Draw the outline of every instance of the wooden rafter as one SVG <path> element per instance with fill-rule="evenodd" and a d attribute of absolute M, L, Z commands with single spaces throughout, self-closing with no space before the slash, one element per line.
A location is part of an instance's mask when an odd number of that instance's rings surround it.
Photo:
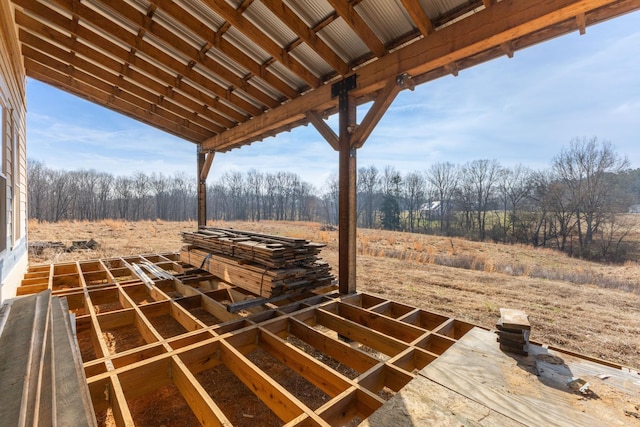
<path fill-rule="evenodd" d="M 349 73 L 349 68 L 347 64 L 317 36 L 315 31 L 307 26 L 282 0 L 272 0 L 265 3 L 275 15 L 288 25 L 290 29 L 296 33 L 298 37 L 310 46 L 341 75 Z"/>
<path fill-rule="evenodd" d="M 312 87 L 318 87 L 322 82 L 298 61 L 294 58 L 285 50 L 280 47 L 256 26 L 243 16 L 242 10 L 236 10 L 224 0 L 203 0 L 208 5 L 233 26 L 237 28 L 294 73 L 304 80 Z"/>
<path fill-rule="evenodd" d="M 127 92 L 157 106 L 176 116 L 173 122 L 180 122 L 186 119 L 198 124 L 204 129 L 212 129 L 220 133 L 223 128 L 203 115 L 199 115 L 190 110 L 179 105 L 169 98 L 153 93 L 115 73 L 107 71 L 104 67 L 100 67 L 84 59 L 80 56 L 72 54 L 34 35 L 21 30 L 20 35 L 21 40 L 26 43 L 23 47 L 23 53 L 33 60 L 47 66 L 63 72 L 67 64 L 73 67 L 72 76 L 80 72 L 99 78 L 104 82 Z M 106 62 L 104 57 L 102 63 Z"/>
<path fill-rule="evenodd" d="M 153 35 L 162 43 L 186 56 L 192 61 L 188 67 L 192 68 L 196 63 L 200 64 L 212 72 L 220 76 L 221 79 L 227 82 L 234 88 L 238 88 L 245 92 L 253 98 L 269 108 L 276 106 L 279 102 L 260 90 L 248 83 L 249 78 L 245 79 L 238 76 L 212 59 L 205 55 L 201 55 L 199 50 L 193 47 L 172 32 L 155 21 L 147 15 L 139 12 L 123 0 L 99 0 L 123 19 L 128 21 L 135 25 L 146 34 Z M 139 35 L 133 46 L 144 42 L 144 40 Z"/>
<path fill-rule="evenodd" d="M 230 28 L 230 24 L 223 26 L 216 32 L 191 15 L 177 4 L 170 0 L 153 0 L 152 3 L 156 5 L 170 16 L 180 22 L 203 39 L 208 41 L 210 47 L 214 47 L 219 51 L 250 71 L 250 72 L 259 77 L 274 88 L 290 98 L 296 97 L 298 92 L 268 70 L 263 64 L 259 64 L 223 37 L 224 33 Z M 201 50 L 201 55 L 204 51 L 205 50 Z"/>
<path fill-rule="evenodd" d="M 402 0 L 402 3 L 415 25 L 419 29 L 423 36 L 426 36 L 430 34 L 434 31 L 433 25 L 430 19 L 422 7 L 421 7 L 419 2 L 412 0 Z"/>
<path fill-rule="evenodd" d="M 329 0 L 329 2 L 333 7 L 337 13 L 353 30 L 362 40 L 373 53 L 376 57 L 381 57 L 386 54 L 387 50 L 383 44 L 354 8 L 351 3 L 340 0 Z"/>
<path fill-rule="evenodd" d="M 75 24 L 73 19 L 69 19 L 63 15 L 35 0 L 15 0 L 16 4 L 39 16 L 44 22 L 48 22 L 59 28 L 72 34 L 80 40 L 89 40 L 106 53 L 119 58 L 123 61 L 125 66 L 131 65 L 159 78 L 163 79 L 167 87 L 175 88 L 197 99 L 202 97 L 210 108 L 217 109 L 223 114 L 233 118 L 238 121 L 245 121 L 246 117 L 224 104 L 220 103 L 217 99 L 224 99 L 252 115 L 260 114 L 261 110 L 233 92 L 211 82 L 208 78 L 165 53 L 147 42 L 136 41 L 136 37 L 103 17 L 92 10 L 69 0 L 58 4 L 71 13 L 77 12 L 75 16 L 81 17 L 84 23 L 92 24 L 96 28 L 102 28 L 105 32 L 117 35 L 123 43 L 136 47 L 133 53 L 124 49 L 102 37 L 92 30 L 82 25 Z M 201 88 L 205 88 L 214 95 L 209 98 L 203 90 L 189 84 L 185 79 L 193 82 Z M 159 67 L 136 53 L 143 53 L 148 58 L 152 58 L 164 68 Z M 164 69 L 173 70 L 173 74 L 168 74 Z M 43 25 L 42 31 L 47 31 L 48 26 Z"/>
<path fill-rule="evenodd" d="M 74 94 L 80 97 L 104 106 L 117 112 L 186 139 L 194 143 L 202 139 L 201 134 L 183 125 L 180 125 L 156 118 L 149 110 L 149 105 L 143 106 L 132 104 L 120 97 L 119 94 L 110 93 L 112 88 L 105 88 L 107 92 L 102 91 L 93 86 L 75 79 L 67 74 L 59 72 L 50 68 L 44 66 L 28 58 L 25 58 L 25 65 L 27 76 L 44 82 L 48 84 Z"/>
<path fill-rule="evenodd" d="M 83 96 L 80 87 L 90 89 L 84 96 L 101 104 L 105 91 L 119 103 L 104 105 L 189 140 L 221 152 L 254 142 L 310 122 L 307 112 L 313 111 L 323 118 L 336 112 L 338 103 L 331 98 L 328 88 L 338 78 L 357 72 L 359 84 L 351 93 L 357 105 L 372 100 L 388 81 L 406 73 L 416 85 L 468 68 L 505 54 L 511 58 L 515 51 L 572 31 L 585 32 L 586 27 L 640 8 L 638 0 L 535 0 L 531 2 L 480 0 L 471 0 L 440 10 L 438 16 L 428 16 L 420 1 L 399 0 L 390 12 L 409 17 L 413 25 L 391 39 L 382 41 L 374 24 L 386 32 L 383 10 L 367 1 L 353 0 L 349 2 L 330 0 L 322 11 L 309 9 L 305 2 L 293 4 L 285 0 L 263 1 L 193 0 L 151 0 L 144 5 L 134 0 L 10 0 L 15 6 L 14 22 L 24 31 L 19 32 L 25 55 L 33 55 L 31 63 L 58 70 L 54 78 L 44 79 Z M 275 42 L 268 26 L 272 22 L 278 28 L 288 28 L 286 41 Z M 362 42 L 341 44 L 339 38 L 347 25 Z M 189 129 L 184 135 L 177 129 Z M 197 135 L 211 135 L 198 140 Z M 371 14 L 372 21 L 363 19 Z M 352 59 L 347 64 L 344 55 Z"/>
<path fill-rule="evenodd" d="M 620 2 L 613 0 L 558 0 L 551 2 L 540 0 L 525 2 L 504 0 L 449 26 L 443 28 L 405 48 L 397 50 L 358 69 L 358 86 L 352 93 L 358 99 L 380 90 L 387 81 L 402 73 L 407 73 L 413 77 L 417 84 L 421 82 L 420 76 L 431 73 L 452 63 L 486 52 L 491 52 L 484 60 L 496 57 L 502 53 L 500 45 L 544 30 L 554 25 L 561 25 L 569 19 L 574 26 L 560 31 L 566 32 L 575 27 L 575 16 L 581 13 L 594 13 Z M 323 86 L 275 109 L 268 115 L 263 115 L 203 142 L 203 146 L 223 151 L 242 145 L 243 141 L 252 139 L 265 129 L 274 130 L 280 128 L 280 120 L 290 123 L 301 118 L 308 110 L 323 111 L 335 108 L 337 102 L 331 99 L 329 87 Z M 636 1 L 622 1 L 621 10 L 614 10 L 610 13 L 622 13 L 640 8 Z M 497 47 L 497 53 L 491 50 Z"/>

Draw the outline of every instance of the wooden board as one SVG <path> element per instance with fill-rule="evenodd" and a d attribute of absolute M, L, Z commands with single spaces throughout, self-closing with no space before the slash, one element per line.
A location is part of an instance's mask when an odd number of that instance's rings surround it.
<path fill-rule="evenodd" d="M 499 350 L 494 333 L 475 327 L 436 360 L 422 370 L 419 375 L 523 424 L 533 426 L 549 425 L 574 426 L 591 426 L 598 425 L 617 426 L 640 425 L 640 420 L 625 416 L 624 410 L 636 411 L 632 402 L 639 403 L 640 389 L 640 376 L 557 352 L 553 352 L 531 344 L 529 357 L 505 354 Z M 600 398 L 585 397 L 569 389 L 566 384 L 567 380 L 574 375 L 580 375 L 591 384 L 591 388 Z M 613 375 L 617 378 L 624 377 L 629 380 L 622 389 L 618 382 L 615 387 L 598 378 L 586 375 L 589 371 Z M 549 369 L 549 360 L 556 369 Z M 556 367 L 565 367 L 562 371 Z"/>
<path fill-rule="evenodd" d="M 529 320 L 528 316 L 524 311 L 515 309 L 500 308 L 500 312 L 501 316 L 498 325 L 498 329 L 515 330 L 529 330 L 531 329 Z"/>
<path fill-rule="evenodd" d="M 484 405 L 467 398 L 422 376 L 418 376 L 410 382 L 399 392 L 361 424 L 360 427 L 374 427 L 383 426 L 404 427 L 427 426 L 455 427 L 468 426 L 507 427 L 515 427 L 524 425 L 495 411 Z"/>

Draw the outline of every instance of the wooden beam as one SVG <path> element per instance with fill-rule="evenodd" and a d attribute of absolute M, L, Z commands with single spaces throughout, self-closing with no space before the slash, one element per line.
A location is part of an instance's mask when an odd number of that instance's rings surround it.
<path fill-rule="evenodd" d="M 275 100 L 265 93 L 254 86 L 250 85 L 246 80 L 238 76 L 225 66 L 220 64 L 209 57 L 205 55 L 201 55 L 198 49 L 194 47 L 163 26 L 124 1 L 122 0 L 98 0 L 122 18 L 148 33 L 153 35 L 162 42 L 167 44 L 170 49 L 180 53 L 196 63 L 198 63 L 230 84 L 234 88 L 238 88 L 257 101 L 271 108 L 279 104 L 278 100 Z M 140 40 L 131 46 L 136 46 L 143 40 Z"/>
<path fill-rule="evenodd" d="M 393 101 L 402 88 L 396 78 L 388 81 L 384 88 L 379 92 L 371 108 L 370 108 L 361 124 L 357 127 L 351 139 L 352 146 L 357 149 L 362 147 Z"/>
<path fill-rule="evenodd" d="M 318 131 L 325 139 L 334 150 L 339 151 L 339 140 L 336 134 L 324 120 L 321 115 L 317 112 L 313 111 L 309 111 L 306 115 L 310 122 Z"/>
<path fill-rule="evenodd" d="M 106 53 L 111 54 L 124 60 L 125 64 L 129 63 L 147 71 L 145 67 L 146 62 L 137 57 L 136 52 L 140 52 L 151 58 L 166 68 L 175 72 L 167 81 L 174 87 L 183 89 L 182 80 L 188 79 L 220 98 L 225 99 L 251 115 L 258 115 L 263 111 L 225 87 L 224 88 L 148 42 L 138 40 L 136 36 L 108 20 L 93 10 L 79 3 L 68 0 L 55 0 L 55 2 L 70 14 L 78 17 L 95 28 L 100 28 L 108 34 L 111 34 L 125 44 L 136 48 L 132 52 L 128 52 L 122 57 L 121 48 L 111 49 L 103 43 L 99 45 Z M 16 4 L 41 17 L 44 21 L 52 22 L 58 27 L 73 34 L 80 40 L 90 40 L 97 43 L 101 42 L 100 37 L 88 30 L 82 25 L 77 25 L 73 19 L 69 19 L 52 9 L 34 0 L 15 0 Z M 162 70 L 158 75 L 152 70 L 148 70 L 149 74 L 163 76 L 167 72 Z M 197 100 L 203 96 L 198 96 L 198 91 L 191 91 Z M 221 105 L 228 109 L 227 107 L 214 100 L 211 106 Z M 231 117 L 233 109 L 227 112 L 220 111 Z"/>
<path fill-rule="evenodd" d="M 343 336 L 367 346 L 389 356 L 395 356 L 408 348 L 408 344 L 401 341 L 394 337 L 374 331 L 364 326 L 330 312 L 322 308 L 316 309 L 316 322 L 334 331 Z"/>
<path fill-rule="evenodd" d="M 153 116 L 157 120 L 162 122 L 166 126 L 182 126 L 186 119 L 178 116 L 168 109 L 156 107 L 157 105 L 129 92 L 122 90 L 121 86 L 128 86 L 123 82 L 120 86 L 103 81 L 99 78 L 85 72 L 81 69 L 71 66 L 33 50 L 27 46 L 23 46 L 23 50 L 29 53 L 29 61 L 32 69 L 37 62 L 40 65 L 66 75 L 65 79 L 73 79 L 73 81 L 81 82 L 96 89 L 108 94 L 110 98 L 119 98 L 131 105 L 139 108 L 145 116 L 149 117 Z M 213 134 L 215 131 L 203 127 L 195 122 L 191 122 L 188 126 L 192 132 L 201 135 Z M 98 72 L 100 67 L 95 67 Z"/>
<path fill-rule="evenodd" d="M 326 335 L 308 326 L 303 322 L 292 317 L 289 322 L 289 333 L 330 357 L 362 374 L 377 365 L 378 360 L 367 354 L 351 347 L 347 344 L 341 341 L 333 339 Z"/>
<path fill-rule="evenodd" d="M 339 99 L 339 135 L 338 139 L 339 151 L 339 248 L 339 290 L 342 295 L 356 292 L 356 242 L 357 200 L 356 196 L 357 190 L 357 172 L 356 151 L 351 142 L 351 133 L 356 123 L 356 104 L 349 92 L 356 87 L 356 75 L 350 77 L 332 85 L 332 94 Z"/>
<path fill-rule="evenodd" d="M 264 373 L 256 366 L 233 347 L 228 344 L 224 341 L 220 341 L 220 359 L 225 365 L 239 379 L 266 405 L 282 420 L 286 423 L 303 414 L 303 409 L 304 405 L 301 403 L 285 389 Z"/>
<path fill-rule="evenodd" d="M 585 13 L 580 13 L 576 15 L 576 20 L 579 30 L 580 35 L 584 35 L 586 32 L 586 18 Z"/>
<path fill-rule="evenodd" d="M 294 12 L 285 3 L 283 0 L 271 0 L 264 3 L 271 11 L 306 43 L 321 57 L 341 75 L 347 74 L 350 70 L 348 65 L 320 38 L 316 34 L 316 32 L 312 29 Z"/>
<path fill-rule="evenodd" d="M 185 10 L 172 0 L 152 0 L 151 2 L 183 24 L 197 35 L 226 56 L 246 68 L 255 75 L 258 76 L 274 88 L 290 98 L 298 97 L 299 93 L 297 89 L 294 89 L 265 67 L 246 54 L 232 43 L 227 40 L 223 35 L 229 27 L 221 27 L 217 32 Z"/>
<path fill-rule="evenodd" d="M 203 152 L 201 145 L 198 145 L 198 151 L 197 155 L 198 159 L 197 164 L 197 177 L 198 175 L 197 191 L 198 227 L 203 227 L 206 225 L 207 217 L 206 186 L 207 177 L 215 156 L 215 152 Z"/>
<path fill-rule="evenodd" d="M 318 87 L 323 83 L 314 74 L 287 52 L 273 41 L 269 36 L 265 34 L 256 26 L 243 16 L 243 11 L 234 9 L 231 5 L 224 0 L 203 0 L 210 8 L 249 38 L 261 48 L 267 52 L 283 65 L 301 78 L 314 88 Z"/>
<path fill-rule="evenodd" d="M 424 37 L 434 32 L 434 28 L 430 19 L 421 5 L 419 1 L 411 0 L 402 0 L 403 5 L 413 22 L 420 31 Z"/>
<path fill-rule="evenodd" d="M 512 0 L 503 0 L 460 21 L 440 29 L 429 36 L 406 47 L 397 50 L 377 60 L 358 69 L 358 86 L 352 93 L 355 98 L 362 97 L 380 90 L 388 80 L 404 72 L 415 77 L 438 69 L 454 61 L 462 60 L 502 44 L 574 18 L 579 13 L 586 13 L 603 7 L 616 5 L 620 0 L 534 0 L 527 2 Z M 301 96 L 263 115 L 203 142 L 203 147 L 224 150 L 243 145 L 243 139 L 251 140 L 264 129 L 277 129 L 285 122 L 291 122 L 300 118 L 307 110 L 324 111 L 336 107 L 337 101 L 331 99 L 329 84 Z M 633 10 L 633 6 L 624 7 L 621 14 Z M 635 9 L 640 8 L 636 3 Z"/>
<path fill-rule="evenodd" d="M 208 118 L 218 125 L 228 128 L 236 124 L 236 122 L 246 120 L 245 116 L 240 115 L 237 111 L 227 107 L 225 113 L 233 113 L 233 121 L 215 111 L 217 102 L 213 97 L 201 99 L 204 103 L 195 102 L 192 97 L 186 96 L 169 85 L 161 83 L 145 74 L 137 71 L 135 67 L 128 66 L 113 58 L 114 53 L 120 50 L 120 57 L 126 60 L 130 57 L 129 53 L 96 34 L 92 40 L 92 44 L 106 44 L 112 55 L 106 55 L 100 50 L 82 43 L 74 35 L 67 36 L 51 27 L 47 27 L 36 20 L 16 9 L 16 22 L 20 27 L 21 43 L 38 48 L 32 38 L 38 35 L 41 41 L 44 37 L 75 52 L 89 59 L 94 63 L 100 64 L 100 68 L 142 88 L 146 88 L 153 93 L 161 103 L 168 99 L 191 112 L 182 116 L 188 118 L 197 114 Z M 146 62 L 145 70 L 160 79 L 173 82 L 175 78 L 168 76 L 166 72 Z M 39 49 L 48 54 L 53 55 L 49 49 Z M 74 67 L 80 67 L 79 63 L 74 63 Z"/>
<path fill-rule="evenodd" d="M 387 52 L 386 48 L 377 36 L 366 23 L 350 3 L 343 0 L 328 0 L 331 5 L 336 11 L 360 38 L 376 57 L 383 57 Z"/>
<path fill-rule="evenodd" d="M 181 123 L 187 120 L 200 127 L 205 131 L 219 133 L 225 129 L 205 117 L 178 105 L 169 98 L 165 98 L 147 90 L 144 86 L 130 81 L 88 61 L 79 56 L 68 52 L 40 38 L 21 29 L 20 36 L 23 43 L 22 51 L 25 56 L 42 64 L 62 71 L 62 64 L 70 67 L 72 76 L 78 78 L 79 71 L 99 79 L 130 94 L 154 105 L 156 112 L 160 109 L 168 111 L 163 115 L 168 118 L 173 116 L 172 122 Z"/>
<path fill-rule="evenodd" d="M 67 76 L 52 69 L 25 58 L 25 64 L 27 76 L 48 84 L 105 107 L 113 110 L 119 113 L 155 127 L 164 131 L 195 143 L 202 140 L 202 135 L 184 126 L 157 119 L 146 109 L 134 106 L 123 100 L 111 94 L 103 92 L 89 85 Z"/>
<path fill-rule="evenodd" d="M 320 362 L 313 357 L 300 350 L 296 347 L 283 341 L 275 335 L 265 330 L 259 330 L 259 345 L 282 363 L 333 398 L 351 386 L 348 380 L 339 374 L 329 370 Z"/>
<path fill-rule="evenodd" d="M 174 385 L 177 387 L 195 415 L 202 422 L 206 419 L 206 425 L 215 426 L 230 426 L 231 423 L 202 386 L 178 356 L 172 356 L 171 361 L 171 374 Z"/>

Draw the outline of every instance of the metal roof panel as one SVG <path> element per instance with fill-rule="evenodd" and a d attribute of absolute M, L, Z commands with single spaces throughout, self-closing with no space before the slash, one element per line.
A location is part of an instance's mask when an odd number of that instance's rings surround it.
<path fill-rule="evenodd" d="M 342 18 L 338 18 L 316 34 L 340 56 L 342 60 L 349 64 L 353 61 L 366 55 L 370 52 L 368 47 Z"/>
<path fill-rule="evenodd" d="M 316 77 L 321 78 L 326 75 L 334 73 L 334 69 L 325 61 L 308 45 L 304 43 L 302 43 L 291 51 L 290 54 L 312 72 Z"/>
<path fill-rule="evenodd" d="M 242 15 L 253 23 L 257 27 L 267 36 L 277 43 L 280 47 L 285 48 L 298 39 L 299 37 L 267 7 L 261 1 L 254 1 L 246 10 Z"/>
<path fill-rule="evenodd" d="M 334 12 L 334 10 L 330 4 L 325 0 L 284 0 L 296 14 L 311 28 L 316 25 Z"/>
<path fill-rule="evenodd" d="M 406 11 L 399 0 L 366 0 L 358 4 L 354 8 L 357 12 L 372 30 L 385 45 L 390 43 L 410 32 L 415 29 L 413 23 Z"/>

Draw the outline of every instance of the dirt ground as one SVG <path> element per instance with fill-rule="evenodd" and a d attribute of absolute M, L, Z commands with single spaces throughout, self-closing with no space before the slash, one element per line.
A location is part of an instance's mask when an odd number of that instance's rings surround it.
<path fill-rule="evenodd" d="M 531 339 L 640 369 L 640 268 L 634 261 L 621 265 L 606 265 L 574 259 L 548 249 L 536 249 L 519 245 L 512 246 L 387 231 L 358 229 L 357 289 L 488 327 L 493 327 L 498 319 L 500 306 L 521 309 L 529 314 L 532 325 Z M 29 256 L 32 264 L 172 251 L 181 248 L 180 232 L 196 230 L 195 222 L 142 221 L 134 223 L 108 220 L 95 223 L 81 222 L 52 224 L 29 222 L 29 241 L 60 241 L 69 246 L 73 240 L 94 239 L 102 246 L 98 249 L 67 253 L 59 250 L 45 250 L 43 254 Z M 317 223 L 268 222 L 223 222 L 214 225 L 303 238 L 328 244 L 321 255 L 333 268 L 337 276 L 337 230 L 329 230 Z"/>

